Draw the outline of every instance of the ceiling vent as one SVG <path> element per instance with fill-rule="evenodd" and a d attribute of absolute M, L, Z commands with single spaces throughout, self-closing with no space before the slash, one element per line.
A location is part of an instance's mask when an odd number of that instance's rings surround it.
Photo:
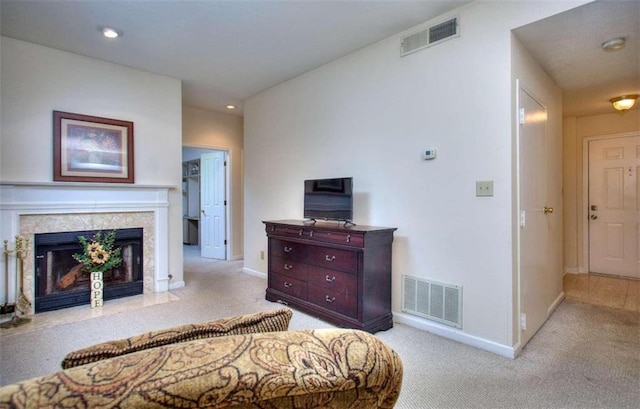
<path fill-rule="evenodd" d="M 441 23 L 431 26 L 424 30 L 404 38 L 403 37 L 401 48 L 401 56 L 404 56 L 431 46 L 446 40 L 459 36 L 458 18 L 456 17 Z"/>

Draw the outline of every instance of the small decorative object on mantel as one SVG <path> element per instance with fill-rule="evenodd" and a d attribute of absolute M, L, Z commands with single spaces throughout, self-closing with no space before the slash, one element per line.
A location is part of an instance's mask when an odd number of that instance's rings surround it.
<path fill-rule="evenodd" d="M 53 181 L 82 182 L 134 183 L 133 122 L 58 111 L 54 111 L 54 176 Z"/>
<path fill-rule="evenodd" d="M 97 232 L 90 241 L 84 236 L 77 236 L 83 248 L 83 253 L 74 254 L 73 258 L 82 264 L 82 271 L 90 274 L 91 283 L 90 291 L 91 289 L 91 308 L 103 307 L 103 273 L 117 267 L 122 263 L 121 248 L 114 248 L 114 244 L 116 237 L 116 232 L 112 231 L 103 236 L 102 232 Z"/>

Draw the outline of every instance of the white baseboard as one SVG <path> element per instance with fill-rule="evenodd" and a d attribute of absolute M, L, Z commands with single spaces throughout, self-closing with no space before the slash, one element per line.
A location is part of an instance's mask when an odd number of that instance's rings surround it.
<path fill-rule="evenodd" d="M 243 267 L 243 272 L 250 275 L 256 276 L 262 278 L 266 280 L 267 278 L 267 274 L 262 272 L 245 267 Z"/>
<path fill-rule="evenodd" d="M 548 309 L 547 316 L 547 318 L 551 315 L 564 299 L 565 297 L 565 293 L 563 292 L 561 292 Z"/>
<path fill-rule="evenodd" d="M 508 346 L 468 334 L 454 328 L 404 313 L 400 312 L 393 312 L 394 321 L 403 324 L 422 330 L 456 341 L 488 351 L 504 357 L 512 359 L 516 357 L 518 351 L 513 347 Z"/>
<path fill-rule="evenodd" d="M 178 282 L 170 283 L 169 288 L 169 290 L 172 290 L 185 287 L 185 282 L 183 281 L 176 281 Z"/>

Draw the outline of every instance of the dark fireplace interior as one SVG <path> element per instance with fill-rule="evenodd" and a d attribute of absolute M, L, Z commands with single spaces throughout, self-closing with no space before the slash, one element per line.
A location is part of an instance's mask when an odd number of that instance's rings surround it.
<path fill-rule="evenodd" d="M 78 236 L 85 236 L 89 241 L 98 231 L 82 231 L 36 234 L 34 242 L 35 263 L 36 267 L 35 292 L 35 313 L 60 309 L 90 303 L 89 285 L 90 281 L 89 274 L 80 271 L 81 265 L 72 256 L 83 251 L 82 247 L 78 240 Z M 129 229 L 116 229 L 115 247 L 121 248 L 122 262 L 120 266 L 104 273 L 103 299 L 106 300 L 141 294 L 143 293 L 143 251 L 142 246 L 143 228 L 131 228 Z"/>

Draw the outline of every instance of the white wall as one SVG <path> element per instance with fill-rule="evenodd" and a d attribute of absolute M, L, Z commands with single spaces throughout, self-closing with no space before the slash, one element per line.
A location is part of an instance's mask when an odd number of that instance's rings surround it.
<path fill-rule="evenodd" d="M 212 111 L 189 107 L 183 107 L 183 146 L 224 150 L 228 152 L 228 169 L 230 178 L 229 195 L 228 202 L 230 207 L 229 212 L 232 229 L 230 233 L 229 242 L 230 255 L 232 259 L 243 259 L 243 138 L 243 118 L 239 116 Z"/>
<path fill-rule="evenodd" d="M 2 37 L 0 81 L 1 88 L 0 179 L 4 181 L 25 182 L 51 182 L 53 178 L 53 118 L 52 111 L 56 110 L 130 121 L 134 122 L 135 183 L 145 185 L 169 185 L 178 187 L 169 194 L 169 271 L 175 283 L 183 281 L 181 187 L 181 81 L 9 38 Z"/>
<path fill-rule="evenodd" d="M 399 57 L 400 38 L 417 30 L 402 33 L 254 96 L 245 102 L 245 268 L 266 274 L 268 264 L 258 256 L 267 246 L 262 220 L 302 218 L 302 182 L 308 177 L 354 176 L 354 219 L 359 224 L 397 227 L 393 249 L 393 308 L 396 318 L 401 317 L 401 275 L 408 274 L 463 286 L 463 331 L 447 329 L 449 336 L 477 340 L 487 348 L 510 349 L 513 344 L 512 210 L 512 91 L 510 61 L 510 29 L 567 9 L 577 3 L 559 2 L 476 2 L 431 22 L 438 22 L 455 14 L 460 17 L 460 37 L 403 58 Z M 475 180 L 494 180 L 495 196 L 490 198 L 475 198 Z M 421 160 L 421 150 L 435 147 L 439 154 L 434 161 Z"/>

